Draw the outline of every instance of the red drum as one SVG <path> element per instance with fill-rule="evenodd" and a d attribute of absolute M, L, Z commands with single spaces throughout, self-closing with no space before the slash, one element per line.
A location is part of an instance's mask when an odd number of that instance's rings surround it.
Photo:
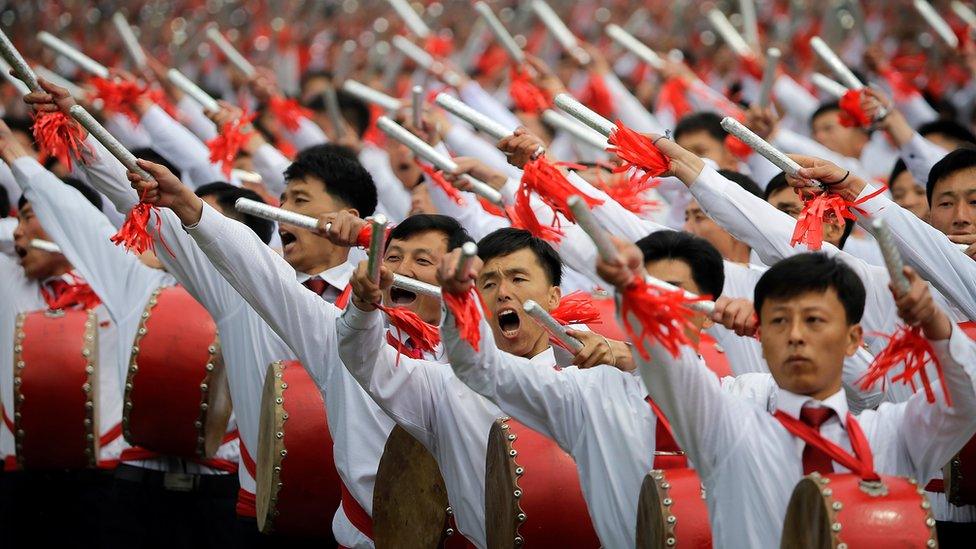
<path fill-rule="evenodd" d="M 491 548 L 509 548 L 517 546 L 556 547 L 600 547 L 600 542 L 592 525 L 581 490 L 575 461 L 550 439 L 509 418 L 502 418 L 495 421 L 490 431 L 488 441 L 485 486 L 487 545 Z"/>
<path fill-rule="evenodd" d="M 18 466 L 23 469 L 75 469 L 96 467 L 99 449 L 97 402 L 98 319 L 93 312 L 52 310 L 23 313 L 17 316 L 14 349 L 14 431 Z"/>
<path fill-rule="evenodd" d="M 222 442 L 232 410 L 230 395 L 220 349 L 219 338 L 215 324 L 207 311 L 180 286 L 157 288 L 144 309 L 132 350 L 125 388 L 122 425 L 125 438 L 130 443 L 161 454 L 191 458 L 208 458 L 213 456 Z"/>
<path fill-rule="evenodd" d="M 277 361 L 268 366 L 262 395 L 257 459 L 256 504 L 258 525 L 261 532 L 306 537 L 329 538 L 332 534 L 332 519 L 340 503 L 340 479 L 333 460 L 333 442 L 328 425 L 325 404 L 316 384 L 298 361 Z"/>
<path fill-rule="evenodd" d="M 875 547 L 896 548 L 938 547 L 935 524 L 930 505 L 923 490 L 914 479 L 884 475 L 879 482 L 865 482 L 855 475 L 848 473 L 822 475 L 814 473 L 803 478 L 795 487 L 786 512 L 781 547 L 790 549 L 809 548 Z"/>
<path fill-rule="evenodd" d="M 712 548 L 712 539 L 704 489 L 697 474 L 693 469 L 682 468 L 680 469 L 652 470 L 645 478 L 641 487 L 638 506 L 636 544 L 637 548 L 646 548 L 685 547 L 707 549 Z"/>
<path fill-rule="evenodd" d="M 963 448 L 943 469 L 943 476 L 945 492 L 949 502 L 958 506 L 976 504 L 976 438 L 972 438 Z M 976 340 L 976 322 L 967 322 L 958 324 L 970 338 Z"/>
<path fill-rule="evenodd" d="M 395 426 L 389 436 L 378 466 L 373 501 L 373 537 L 376 547 L 392 548 L 441 547 L 445 548 L 470 546 L 466 539 L 458 533 L 453 523 L 445 485 L 436 460 L 424 446 L 400 426 Z"/>

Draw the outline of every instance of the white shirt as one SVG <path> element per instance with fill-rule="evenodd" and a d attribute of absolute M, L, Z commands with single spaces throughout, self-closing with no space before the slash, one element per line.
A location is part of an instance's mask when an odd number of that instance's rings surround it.
<path fill-rule="evenodd" d="M 152 138 L 152 148 L 180 170 L 181 180 L 192 188 L 218 181 L 226 182 L 227 178 L 219 165 L 211 163 L 209 148 L 189 130 L 171 117 L 159 105 L 153 105 L 142 116 L 140 126 Z"/>
<path fill-rule="evenodd" d="M 635 355 L 642 376 L 651 396 L 668 417 L 678 443 L 693 460 L 709 496 L 707 502 L 715 547 L 778 547 L 785 513 L 792 489 L 802 476 L 802 445 L 766 410 L 746 401 L 734 399 L 714 387 L 712 373 L 699 363 L 693 351 L 685 346 L 677 360 L 657 344 L 650 347 L 651 361 L 646 361 Z M 948 341 L 931 342 L 944 369 L 947 386 L 952 396 L 953 408 L 946 407 L 942 387 L 935 383 L 936 404 L 928 404 L 923 393 L 914 394 L 906 403 L 882 403 L 876 411 L 865 411 L 856 417 L 872 449 L 876 471 L 882 474 L 912 476 L 923 485 L 976 433 L 976 346 L 956 327 Z M 817 405 L 827 405 L 839 413 L 821 431 L 826 438 L 849 450 L 850 444 L 846 429 L 846 402 L 841 391 Z M 776 399 L 778 408 L 793 416 L 808 398 L 779 390 Z M 835 463 L 835 471 L 845 470 Z"/>
<path fill-rule="evenodd" d="M 949 153 L 946 150 L 930 141 L 916 132 L 909 141 L 900 148 L 900 155 L 906 166 L 912 175 L 917 185 L 923 188 L 927 186 L 928 177 L 932 167 Z"/>

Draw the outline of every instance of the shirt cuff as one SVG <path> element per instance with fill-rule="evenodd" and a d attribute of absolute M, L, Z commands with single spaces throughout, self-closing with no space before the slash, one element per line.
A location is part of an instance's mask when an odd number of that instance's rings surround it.
<path fill-rule="evenodd" d="M 23 182 L 27 182 L 34 176 L 35 176 L 47 170 L 35 159 L 29 156 L 26 156 L 15 159 L 10 167 L 16 180 Z"/>
<path fill-rule="evenodd" d="M 351 299 L 349 304 L 346 308 L 342 316 L 343 321 L 352 329 L 357 330 L 367 330 L 379 320 L 379 310 L 375 309 L 371 311 L 364 311 L 359 309 Z"/>
<path fill-rule="evenodd" d="M 953 323 L 949 339 L 938 341 L 930 341 L 938 356 L 946 357 L 947 356 L 957 363 L 964 365 L 972 361 L 973 353 L 974 349 L 972 341 L 962 328 Z"/>

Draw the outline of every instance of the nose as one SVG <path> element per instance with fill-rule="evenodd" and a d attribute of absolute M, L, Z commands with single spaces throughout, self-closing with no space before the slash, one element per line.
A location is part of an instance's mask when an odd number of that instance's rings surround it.
<path fill-rule="evenodd" d="M 498 285 L 496 296 L 496 302 L 502 303 L 512 301 L 513 297 L 511 293 L 511 288 L 510 284 L 506 281 L 502 280 Z"/>
<path fill-rule="evenodd" d="M 788 344 L 791 346 L 796 346 L 803 345 L 805 338 L 802 321 L 801 323 L 799 319 L 793 319 L 790 324 L 788 338 Z"/>
<path fill-rule="evenodd" d="M 973 225 L 974 216 L 974 209 L 967 200 L 960 200 L 954 209 L 952 223 L 954 229 L 963 229 Z"/>

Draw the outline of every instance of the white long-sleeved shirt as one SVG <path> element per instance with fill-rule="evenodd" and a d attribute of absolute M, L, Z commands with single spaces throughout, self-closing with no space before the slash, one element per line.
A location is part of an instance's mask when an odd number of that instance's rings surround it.
<path fill-rule="evenodd" d="M 368 143 L 364 143 L 358 156 L 359 161 L 370 175 L 376 188 L 378 201 L 377 211 L 386 215 L 392 222 L 397 223 L 406 218 L 409 214 L 411 206 L 411 194 L 391 169 L 389 157 L 385 150 Z"/>
<path fill-rule="evenodd" d="M 919 187 L 926 187 L 931 168 L 949 152 L 933 143 L 916 132 L 909 141 L 899 149 L 900 156 Z"/>
<path fill-rule="evenodd" d="M 201 105 L 184 93 L 176 105 L 181 115 L 181 122 L 198 138 L 205 143 L 217 136 L 217 129 L 215 124 L 207 118 Z"/>
<path fill-rule="evenodd" d="M 649 393 L 670 421 L 677 441 L 695 464 L 705 489 L 715 547 L 774 547 L 779 544 L 784 516 L 793 487 L 801 479 L 803 442 L 789 433 L 767 410 L 731 397 L 714 387 L 713 374 L 702 365 L 693 351 L 685 346 L 676 360 L 659 345 L 652 345 L 650 362 L 634 355 Z M 857 417 L 873 453 L 875 470 L 882 474 L 912 476 L 923 485 L 976 433 L 976 345 L 955 327 L 950 340 L 931 342 L 945 371 L 946 388 L 952 395 L 953 407 L 946 406 L 942 387 L 936 384 L 936 404 L 929 404 L 924 394 L 918 392 L 905 403 L 882 403 L 877 410 L 862 411 Z M 781 390 L 775 399 L 778 409 L 796 418 L 803 406 L 829 407 L 838 412 L 821 427 L 822 435 L 850 452 L 852 448 L 847 434 L 848 410 L 843 389 L 823 401 Z M 846 471 L 843 467 L 834 463 L 834 471 Z"/>
<path fill-rule="evenodd" d="M 350 493 L 367 513 L 371 513 L 376 470 L 393 423 L 367 395 L 343 366 L 338 354 L 335 326 L 340 310 L 334 305 L 308 290 L 296 280 L 296 272 L 286 261 L 271 250 L 246 226 L 226 217 L 204 203 L 202 216 L 197 225 L 186 229 L 218 271 L 294 353 L 316 383 L 325 400 L 330 432 L 334 442 L 334 457 L 337 471 Z M 340 505 L 333 523 L 333 530 L 338 542 L 345 546 L 367 546 L 372 543 L 352 527 Z M 318 275 L 334 288 L 347 283 L 354 265 L 344 263 Z"/>
<path fill-rule="evenodd" d="M 159 105 L 153 105 L 142 116 L 140 126 L 152 138 L 152 148 L 180 170 L 182 181 L 192 188 L 218 181 L 228 181 L 219 166 L 210 162 L 210 150 L 188 129 L 172 118 Z"/>
<path fill-rule="evenodd" d="M 628 127 L 642 133 L 665 134 L 665 128 L 657 118 L 643 106 L 639 100 L 631 93 L 615 74 L 607 73 L 602 77 L 612 98 L 616 117 Z"/>

